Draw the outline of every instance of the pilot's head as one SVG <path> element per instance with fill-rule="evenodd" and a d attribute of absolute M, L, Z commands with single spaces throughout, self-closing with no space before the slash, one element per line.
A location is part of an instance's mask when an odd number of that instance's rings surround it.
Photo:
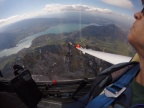
<path fill-rule="evenodd" d="M 137 11 L 134 15 L 135 21 L 132 26 L 130 30 L 130 32 L 128 36 L 128 40 L 129 42 L 135 49 L 139 55 L 139 56 L 144 58 L 144 8 L 138 12 Z M 142 1 L 142 4 L 144 4 L 144 0 L 140 0 Z"/>

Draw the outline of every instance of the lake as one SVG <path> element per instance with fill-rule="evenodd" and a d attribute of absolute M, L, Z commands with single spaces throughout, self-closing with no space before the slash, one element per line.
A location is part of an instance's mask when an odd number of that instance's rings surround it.
<path fill-rule="evenodd" d="M 60 25 L 51 27 L 46 30 L 42 32 L 37 33 L 27 37 L 28 38 L 23 39 L 17 43 L 19 44 L 15 45 L 17 46 L 9 49 L 5 49 L 1 51 L 0 52 L 0 57 L 7 56 L 12 55 L 10 54 L 15 54 L 17 53 L 24 48 L 29 48 L 31 46 L 32 42 L 35 38 L 43 35 L 52 33 L 59 34 L 63 33 L 64 32 L 71 32 L 79 30 L 83 28 L 84 27 L 89 26 L 86 24 L 64 24 Z"/>

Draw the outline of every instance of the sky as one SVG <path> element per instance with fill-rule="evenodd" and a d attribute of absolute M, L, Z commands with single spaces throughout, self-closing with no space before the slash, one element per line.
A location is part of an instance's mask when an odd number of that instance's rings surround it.
<path fill-rule="evenodd" d="M 29 18 L 30 17 L 38 16 L 38 15 L 50 12 L 63 11 L 80 11 L 78 10 L 90 12 L 92 11 L 95 12 L 102 12 L 114 14 L 120 14 L 124 16 L 126 16 L 130 18 L 133 18 L 133 14 L 136 12 L 141 10 L 142 9 L 141 0 L 0 0 L 0 25 L 5 23 L 11 20 L 15 20 L 22 19 L 25 17 Z"/>

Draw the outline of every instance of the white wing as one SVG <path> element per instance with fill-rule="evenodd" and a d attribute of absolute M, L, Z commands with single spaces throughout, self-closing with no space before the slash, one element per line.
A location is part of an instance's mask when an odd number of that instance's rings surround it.
<path fill-rule="evenodd" d="M 112 64 L 116 64 L 124 62 L 129 62 L 130 61 L 132 57 L 131 57 L 120 55 L 109 53 L 102 52 L 98 51 L 95 51 L 90 49 L 86 49 L 79 47 L 81 48 L 76 47 L 76 48 L 84 53 L 86 53 L 101 59 L 108 62 Z"/>

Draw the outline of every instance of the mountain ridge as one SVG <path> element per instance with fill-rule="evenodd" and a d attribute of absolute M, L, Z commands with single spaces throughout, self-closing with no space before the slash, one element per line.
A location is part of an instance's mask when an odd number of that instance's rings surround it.
<path fill-rule="evenodd" d="M 109 25 L 100 26 L 96 26 L 94 25 L 88 26 L 84 28 L 80 31 L 82 36 L 87 37 L 97 37 L 98 39 L 102 38 L 109 37 L 112 39 L 122 41 L 120 40 L 124 41 L 125 40 L 126 42 L 127 38 L 127 33 L 124 31 L 120 29 L 120 28 L 113 24 L 109 24 Z M 80 34 L 79 31 L 78 33 Z"/>

